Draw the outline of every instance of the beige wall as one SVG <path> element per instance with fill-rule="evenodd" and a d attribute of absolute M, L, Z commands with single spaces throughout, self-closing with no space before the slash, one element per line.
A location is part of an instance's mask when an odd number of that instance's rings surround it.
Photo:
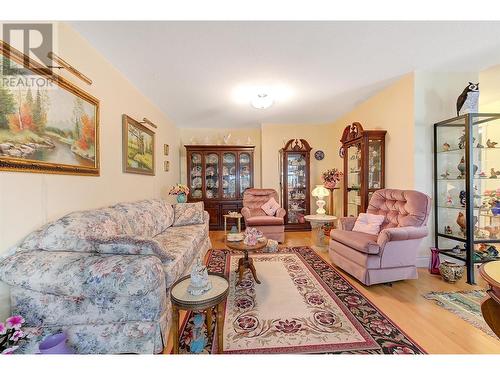
<path fill-rule="evenodd" d="M 479 104 L 481 112 L 490 113 L 500 113 L 500 64 L 490 68 L 483 71 L 479 73 L 480 91 L 480 102 Z"/>
<path fill-rule="evenodd" d="M 161 111 L 136 89 L 133 85 L 78 34 L 65 24 L 58 24 L 57 53 L 91 78 L 95 82 L 89 86 L 70 75 L 64 75 L 77 85 L 100 100 L 100 137 L 101 177 L 89 177 L 6 172 L 0 172 L 0 253 L 5 251 L 31 231 L 50 220 L 55 219 L 70 211 L 94 208 L 122 201 L 130 201 L 145 198 L 166 197 L 167 189 L 179 180 L 179 137 L 176 128 Z M 137 119 L 146 117 L 158 125 L 156 131 L 156 177 L 145 176 L 122 173 L 121 118 L 123 112 Z M 5 285 L 0 285 L 0 320 L 9 312 L 8 291 Z M 165 157 L 161 154 L 164 143 L 170 144 L 171 156 Z M 162 172 L 163 161 L 169 159 L 171 164 L 170 172 Z"/>
<path fill-rule="evenodd" d="M 182 183 L 187 184 L 187 173 L 186 150 L 184 145 L 188 145 L 193 143 L 198 144 L 223 144 L 223 138 L 229 134 L 231 135 L 229 139 L 228 144 L 246 145 L 248 140 L 250 140 L 250 144 L 255 146 L 254 159 L 254 187 L 261 187 L 261 135 L 260 128 L 237 129 L 225 128 L 179 128 L 180 140 L 180 179 Z"/>

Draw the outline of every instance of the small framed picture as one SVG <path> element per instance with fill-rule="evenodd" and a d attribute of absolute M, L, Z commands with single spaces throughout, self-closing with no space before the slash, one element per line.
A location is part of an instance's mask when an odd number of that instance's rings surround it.
<path fill-rule="evenodd" d="M 164 161 L 164 171 L 167 172 L 169 171 L 170 165 L 169 161 Z"/>
<path fill-rule="evenodd" d="M 169 155 L 169 146 L 168 144 L 164 144 L 164 155 L 167 156 Z"/>

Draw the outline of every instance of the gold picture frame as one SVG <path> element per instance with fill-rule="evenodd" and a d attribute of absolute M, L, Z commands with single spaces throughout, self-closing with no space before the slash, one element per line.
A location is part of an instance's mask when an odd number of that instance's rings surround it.
<path fill-rule="evenodd" d="M 168 161 L 164 161 L 164 170 L 165 172 L 169 172 L 170 168 L 170 162 Z"/>
<path fill-rule="evenodd" d="M 48 68 L 30 58 L 8 44 L 0 40 L 0 57 L 16 67 L 15 71 L 20 72 L 23 67 L 25 72 L 29 71 L 31 82 L 46 82 L 48 87 L 52 85 L 56 87 L 41 89 L 38 84 L 34 96 L 30 86 L 21 88 L 18 84 L 14 95 L 11 88 L 3 83 L 4 73 L 2 65 L 0 88 L 3 100 L 9 103 L 9 109 L 2 108 L 4 112 L 0 112 L 0 144 L 4 144 L 0 152 L 0 170 L 7 171 L 39 173 L 100 176 L 99 121 L 99 100 L 84 91 L 66 79 L 54 73 Z M 73 109 L 68 109 L 67 104 L 73 102 Z M 18 73 L 18 79 L 25 77 L 24 73 Z M 71 119 L 68 114 L 72 112 Z"/>
<path fill-rule="evenodd" d="M 165 156 L 168 156 L 169 154 L 169 146 L 168 144 L 164 144 L 164 149 L 163 151 Z"/>
<path fill-rule="evenodd" d="M 129 116 L 122 114 L 122 144 L 123 172 L 130 173 L 155 176 L 155 133 L 151 130 Z"/>

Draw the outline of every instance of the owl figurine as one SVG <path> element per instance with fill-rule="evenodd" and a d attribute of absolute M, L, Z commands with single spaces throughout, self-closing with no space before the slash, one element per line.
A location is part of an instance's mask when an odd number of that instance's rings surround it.
<path fill-rule="evenodd" d="M 470 82 L 465 88 L 459 97 L 458 97 L 456 105 L 457 109 L 457 116 L 459 116 L 468 113 L 473 113 L 478 112 L 479 88 L 479 83 L 475 84 Z"/>

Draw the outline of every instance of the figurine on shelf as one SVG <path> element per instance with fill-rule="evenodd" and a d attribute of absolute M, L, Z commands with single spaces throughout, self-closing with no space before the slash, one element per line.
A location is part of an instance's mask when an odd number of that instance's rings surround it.
<path fill-rule="evenodd" d="M 456 178 L 461 179 L 465 178 L 465 169 L 466 171 L 465 161 L 464 157 L 462 157 L 459 164 L 458 163 L 457 168 L 460 172 L 460 175 Z M 473 165 L 473 176 L 475 175 L 478 169 L 478 166 L 474 164 Z"/>
<path fill-rule="evenodd" d="M 463 190 L 461 190 L 459 194 L 460 202 L 460 203 L 462 207 L 466 207 L 466 192 Z"/>
<path fill-rule="evenodd" d="M 445 226 L 444 230 L 445 234 L 450 235 L 454 234 L 453 233 L 452 230 L 450 226 Z"/>
<path fill-rule="evenodd" d="M 188 293 L 192 295 L 198 296 L 203 294 L 212 288 L 211 282 L 208 277 L 208 272 L 206 267 L 202 265 L 201 259 L 197 258 L 196 262 L 191 271 L 190 284 L 187 289 Z"/>
<path fill-rule="evenodd" d="M 469 113 L 473 113 L 478 112 L 479 88 L 479 83 L 474 84 L 473 82 L 469 82 L 457 99 L 456 106 L 457 116 L 463 115 Z"/>
<path fill-rule="evenodd" d="M 479 175 L 480 178 L 486 178 L 487 176 L 487 175 L 483 170 Z"/>
<path fill-rule="evenodd" d="M 489 233 L 489 238 L 492 239 L 497 239 L 498 234 L 500 231 L 500 227 L 498 226 L 487 226 L 483 228 Z"/>
<path fill-rule="evenodd" d="M 448 178 L 450 174 L 449 173 L 447 169 L 445 172 L 446 173 L 441 174 L 441 177 L 444 179 L 448 179 Z"/>
<path fill-rule="evenodd" d="M 453 201 L 451 195 L 447 195 L 446 200 L 446 206 L 453 206 Z"/>
<path fill-rule="evenodd" d="M 500 171 L 495 171 L 494 167 L 493 169 L 492 167 L 490 170 L 490 177 L 488 178 L 492 179 L 496 179 L 500 174 Z"/>
<path fill-rule="evenodd" d="M 466 233 L 466 224 L 465 215 L 461 212 L 459 212 L 457 218 L 456 222 L 458 225 L 462 234 L 465 235 Z"/>
<path fill-rule="evenodd" d="M 444 142 L 442 146 L 443 150 L 444 151 L 449 151 L 451 146 L 450 145 L 449 143 L 445 142 L 445 144 Z"/>
<path fill-rule="evenodd" d="M 192 332 L 192 336 L 189 348 L 191 353 L 201 353 L 204 349 L 207 342 L 207 339 L 203 333 L 204 318 L 204 314 L 196 313 L 193 318 L 193 324 L 194 326 Z"/>
<path fill-rule="evenodd" d="M 465 147 L 465 130 L 461 136 L 460 136 L 458 144 L 459 149 L 464 149 Z M 473 136 L 472 143 L 476 142 L 475 141 L 475 138 Z"/>
<path fill-rule="evenodd" d="M 480 143 L 478 143 L 476 147 L 477 148 L 484 148 L 484 146 Z"/>
<path fill-rule="evenodd" d="M 498 142 L 491 141 L 489 138 L 486 143 L 487 147 L 490 148 L 495 148 L 498 143 Z"/>
<path fill-rule="evenodd" d="M 459 254 L 460 254 L 462 250 L 461 249 L 459 245 L 454 246 L 452 249 L 451 249 L 453 253 L 458 255 Z"/>

